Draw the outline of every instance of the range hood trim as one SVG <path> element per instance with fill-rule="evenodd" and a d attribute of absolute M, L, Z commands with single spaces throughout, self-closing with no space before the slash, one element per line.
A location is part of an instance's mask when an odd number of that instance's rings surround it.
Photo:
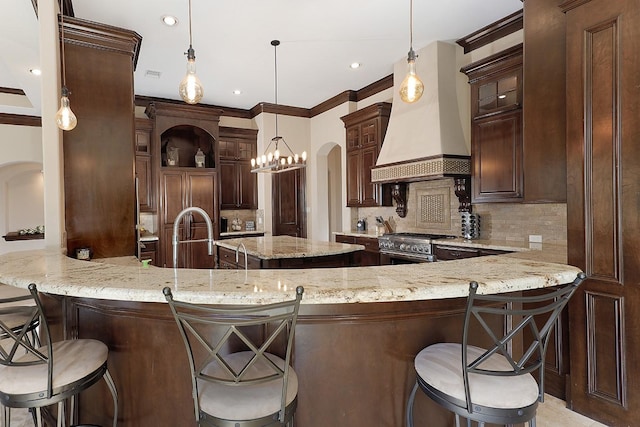
<path fill-rule="evenodd" d="M 380 184 L 406 182 L 413 182 L 446 178 L 449 177 L 467 177 L 471 175 L 471 156 L 442 154 L 405 161 L 397 162 L 374 166 L 371 171 L 373 183 Z"/>

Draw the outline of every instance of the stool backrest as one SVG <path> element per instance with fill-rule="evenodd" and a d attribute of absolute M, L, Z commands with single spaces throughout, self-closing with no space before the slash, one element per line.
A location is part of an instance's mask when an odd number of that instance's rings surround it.
<path fill-rule="evenodd" d="M 255 384 L 282 377 L 283 382 L 280 417 L 284 417 L 286 402 L 288 380 L 294 334 L 301 299 L 304 291 L 300 285 L 296 290 L 296 299 L 271 304 L 244 306 L 226 305 L 222 306 L 200 305 L 174 300 L 171 290 L 165 286 L 163 292 L 177 323 L 187 351 L 192 377 L 193 394 L 197 419 L 199 419 L 198 388 L 198 380 L 241 386 Z M 240 366 L 228 361 L 228 357 L 241 351 L 254 353 Z M 275 352 L 276 347 L 285 363 L 281 369 L 267 354 Z M 222 375 L 210 375 L 211 370 L 207 369 L 213 361 L 222 369 Z M 262 375 L 257 375 L 250 368 L 257 364 L 269 367 Z"/>
<path fill-rule="evenodd" d="M 469 373 L 498 376 L 513 376 L 526 374 L 537 371 L 539 375 L 539 400 L 542 401 L 544 390 L 544 371 L 545 355 L 551 332 L 561 312 L 585 277 L 584 273 L 579 273 L 573 282 L 550 289 L 545 293 L 534 295 L 523 295 L 515 296 L 508 294 L 478 295 L 478 282 L 470 283 L 463 330 L 462 361 L 467 410 L 472 413 L 472 405 L 469 387 Z M 483 334 L 494 344 L 473 360 L 467 360 L 467 346 L 470 339 L 477 339 Z M 511 368 L 510 370 L 494 370 L 483 368 L 483 363 L 494 354 L 500 354 L 505 357 Z M 504 325 L 504 331 L 497 332 L 490 324 L 496 325 L 496 316 L 502 320 L 500 324 Z M 513 347 L 522 348 L 522 352 L 512 352 Z M 470 331 L 474 325 L 481 325 L 477 328 Z"/>
<path fill-rule="evenodd" d="M 0 348 L 0 365 L 11 366 L 31 366 L 41 364 L 46 364 L 48 368 L 47 398 L 51 397 L 53 393 L 52 387 L 53 373 L 53 349 L 46 319 L 43 313 L 43 307 L 38 295 L 36 285 L 32 283 L 28 287 L 30 294 L 7 298 L 0 298 L 0 337 L 4 340 Z M 41 329 L 39 336 L 44 338 L 45 342 L 40 345 L 40 338 L 33 333 L 30 340 L 29 334 L 39 325 Z M 20 323 L 15 323 L 18 318 Z"/>

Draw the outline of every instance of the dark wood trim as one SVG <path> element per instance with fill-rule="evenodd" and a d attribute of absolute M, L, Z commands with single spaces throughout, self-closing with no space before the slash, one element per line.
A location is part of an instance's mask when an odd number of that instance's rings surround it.
<path fill-rule="evenodd" d="M 25 92 L 21 89 L 17 88 L 14 88 L 0 87 L 0 93 L 2 93 L 16 95 L 26 96 Z"/>
<path fill-rule="evenodd" d="M 227 137 L 250 137 L 254 138 L 257 136 L 258 130 L 256 129 L 241 128 L 229 127 L 219 126 L 219 135 L 223 135 L 223 134 Z"/>
<path fill-rule="evenodd" d="M 314 117 L 332 109 L 347 102 L 353 102 L 357 101 L 357 93 L 352 90 L 347 90 L 315 106 L 310 109 L 310 117 Z"/>
<path fill-rule="evenodd" d="M 389 75 L 381 79 L 356 91 L 352 90 L 347 90 L 309 109 L 301 107 L 288 106 L 264 102 L 259 103 L 249 110 L 206 104 L 198 104 L 199 106 L 222 111 L 220 115 L 226 117 L 232 117 L 248 119 L 252 119 L 262 113 L 271 113 L 275 114 L 299 117 L 310 118 L 314 117 L 347 102 L 354 102 L 361 101 L 380 92 L 393 87 L 393 75 Z M 183 101 L 163 98 L 135 95 L 135 105 L 139 107 L 143 107 L 147 108 L 150 103 L 158 103 L 183 105 Z"/>
<path fill-rule="evenodd" d="M 480 29 L 460 39 L 456 40 L 457 44 L 463 47 L 465 54 L 495 41 L 519 30 L 523 29 L 523 10 L 520 10 L 506 17 Z"/>
<path fill-rule="evenodd" d="M 369 97 L 385 90 L 393 87 L 393 73 L 373 83 L 362 88 L 357 91 L 357 97 L 356 101 L 361 101 Z"/>
<path fill-rule="evenodd" d="M 219 118 L 223 111 L 221 110 L 199 105 L 187 105 L 183 103 L 153 103 L 149 104 L 146 109 L 145 112 L 149 118 L 154 119 L 157 115 L 186 118 L 197 120 L 219 121 Z"/>
<path fill-rule="evenodd" d="M 198 106 L 212 109 L 222 111 L 221 116 L 249 119 L 253 118 L 249 110 L 206 104 L 200 103 Z M 145 107 L 145 109 L 152 103 L 157 103 L 181 105 L 186 105 L 182 100 L 177 100 L 165 98 L 135 95 L 135 106 L 140 107 Z"/>
<path fill-rule="evenodd" d="M 31 240 L 44 239 L 44 233 L 29 234 L 23 235 L 22 235 L 18 232 L 10 232 L 3 236 L 2 236 L 5 240 L 6 241 L 16 241 Z"/>
<path fill-rule="evenodd" d="M 523 43 L 514 46 L 462 67 L 460 71 L 468 76 L 470 84 L 480 80 L 491 78 L 494 72 L 503 72 L 511 67 L 522 67 Z"/>
<path fill-rule="evenodd" d="M 133 69 L 135 70 L 139 55 L 142 38 L 138 33 L 117 27 L 72 17 L 66 17 L 64 21 L 65 27 L 65 43 L 91 48 L 112 51 L 117 53 L 131 55 L 133 62 Z"/>
<path fill-rule="evenodd" d="M 262 113 L 270 113 L 284 115 L 307 118 L 310 118 L 310 109 L 300 107 L 296 107 L 269 103 L 263 102 L 258 104 L 251 109 L 251 116 L 254 117 Z"/>
<path fill-rule="evenodd" d="M 21 115 L 5 113 L 0 113 L 0 124 L 27 126 L 41 127 L 42 123 L 41 121 L 41 117 L 25 115 Z"/>
<path fill-rule="evenodd" d="M 568 0 L 559 5 L 559 6 L 562 10 L 565 13 L 570 10 L 578 7 L 582 5 L 590 2 L 592 0 Z"/>

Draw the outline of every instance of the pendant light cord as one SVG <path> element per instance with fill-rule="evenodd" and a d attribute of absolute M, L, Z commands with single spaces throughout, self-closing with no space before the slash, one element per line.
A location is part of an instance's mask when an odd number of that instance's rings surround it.
<path fill-rule="evenodd" d="M 410 48 L 412 51 L 413 37 L 413 0 L 410 0 Z"/>
<path fill-rule="evenodd" d="M 278 79 L 277 56 L 277 46 L 281 43 L 277 40 L 273 40 L 271 43 L 274 47 L 274 78 L 275 82 L 274 86 L 275 94 L 275 105 L 278 106 Z M 279 135 L 278 130 L 278 115 L 276 111 L 275 118 L 275 129 L 276 137 L 280 136 Z"/>
<path fill-rule="evenodd" d="M 60 5 L 61 27 L 61 47 L 62 65 L 62 69 L 63 87 L 67 88 L 66 87 L 66 73 L 65 64 L 64 31 L 64 17 L 63 0 L 60 0 Z"/>
<path fill-rule="evenodd" d="M 192 46 L 192 13 L 191 0 L 189 0 L 189 39 L 190 49 Z"/>

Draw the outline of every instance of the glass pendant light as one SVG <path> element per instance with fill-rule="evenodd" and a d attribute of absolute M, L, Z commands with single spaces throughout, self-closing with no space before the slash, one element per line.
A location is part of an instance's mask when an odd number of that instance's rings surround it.
<path fill-rule="evenodd" d="M 192 46 L 191 7 L 191 0 L 189 0 L 189 48 L 187 52 L 187 72 L 179 86 L 179 91 L 181 98 L 187 103 L 192 104 L 196 104 L 203 98 L 203 87 L 199 79 L 196 74 L 195 51 Z"/>
<path fill-rule="evenodd" d="M 55 117 L 57 125 L 61 130 L 68 131 L 73 130 L 77 124 L 77 119 L 70 107 L 69 96 L 69 91 L 66 85 L 65 55 L 64 50 L 64 11 L 61 0 L 60 5 L 61 27 L 61 45 L 62 73 L 63 85 L 61 91 L 60 109 L 56 113 Z"/>
<path fill-rule="evenodd" d="M 410 0 L 410 49 L 408 53 L 408 72 L 400 87 L 400 96 L 403 101 L 407 103 L 412 103 L 418 101 L 421 97 L 424 91 L 424 85 L 416 73 L 416 66 L 415 62 L 417 57 L 412 47 L 413 35 L 413 0 Z"/>

